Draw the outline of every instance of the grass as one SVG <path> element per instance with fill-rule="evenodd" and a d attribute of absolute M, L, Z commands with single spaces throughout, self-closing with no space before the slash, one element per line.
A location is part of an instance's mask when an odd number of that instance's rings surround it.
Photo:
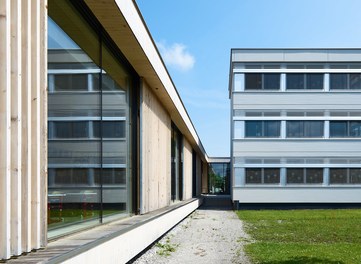
<path fill-rule="evenodd" d="M 361 263 L 361 210 L 353 209 L 348 210 L 343 209 L 341 210 L 267 210 L 257 211 L 243 210 L 237 212 L 239 218 L 245 221 L 246 232 L 256 241 L 248 244 L 244 247 L 246 252 L 254 263 L 268 264 L 315 263 L 346 264 Z"/>
<path fill-rule="evenodd" d="M 156 247 L 158 247 L 157 254 L 159 254 L 161 256 L 170 256 L 171 253 L 176 251 L 176 248 L 179 246 L 176 244 L 172 244 L 170 243 L 170 239 L 168 236 L 165 243 L 158 242 L 156 243 Z"/>

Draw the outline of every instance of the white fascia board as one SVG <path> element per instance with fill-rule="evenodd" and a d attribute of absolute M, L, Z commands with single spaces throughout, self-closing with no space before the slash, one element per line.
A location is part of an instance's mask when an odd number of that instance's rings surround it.
<path fill-rule="evenodd" d="M 163 84 L 164 88 L 167 92 L 181 116 L 184 122 L 188 128 L 191 134 L 197 143 L 199 147 L 203 152 L 207 161 L 208 161 L 208 157 L 205 151 L 194 127 L 177 92 L 175 87 L 155 46 L 153 41 L 140 16 L 135 16 L 138 12 L 133 1 L 129 0 L 116 0 L 116 3 L 121 11 L 128 24 L 137 40 L 150 62 L 154 70 Z"/>

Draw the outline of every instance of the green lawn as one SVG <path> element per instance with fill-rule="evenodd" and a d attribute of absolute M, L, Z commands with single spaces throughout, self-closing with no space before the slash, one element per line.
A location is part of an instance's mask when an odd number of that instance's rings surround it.
<path fill-rule="evenodd" d="M 341 210 L 262 210 L 258 211 L 252 210 L 245 210 L 237 211 L 238 217 L 245 222 L 246 231 L 251 237 L 254 243 L 247 244 L 245 248 L 246 252 L 254 263 L 270 264 L 313 263 L 354 263 L 361 264 L 361 210 L 357 209 L 343 209 Z"/>

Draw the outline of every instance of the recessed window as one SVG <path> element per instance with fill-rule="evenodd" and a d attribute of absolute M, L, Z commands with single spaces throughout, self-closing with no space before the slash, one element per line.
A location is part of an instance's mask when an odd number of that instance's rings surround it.
<path fill-rule="evenodd" d="M 57 185 L 84 185 L 88 184 L 88 179 L 87 174 L 88 176 L 88 170 L 83 168 L 57 168 L 59 169 L 54 169 L 55 173 L 53 174 L 55 175 L 54 182 Z"/>
<path fill-rule="evenodd" d="M 345 184 L 349 183 L 348 174 L 348 169 L 344 168 L 331 168 L 330 170 L 329 181 L 330 179 L 330 184 Z"/>
<path fill-rule="evenodd" d="M 361 121 L 330 121 L 330 137 L 361 137 Z"/>
<path fill-rule="evenodd" d="M 249 74 L 245 74 L 245 89 L 248 90 L 279 90 L 280 88 L 280 74 L 267 73 L 261 74 L 263 73 L 247 73 Z"/>
<path fill-rule="evenodd" d="M 125 184 L 126 182 L 126 172 L 125 168 L 103 168 L 102 171 L 102 182 L 100 179 L 100 169 L 94 169 L 94 178 L 95 184 L 100 185 L 100 181 L 103 184 L 108 185 Z"/>
<path fill-rule="evenodd" d="M 58 122 L 53 122 L 54 136 L 56 138 L 64 138 L 68 139 L 73 138 L 87 138 L 89 134 L 88 123 L 87 121 L 56 121 Z"/>
<path fill-rule="evenodd" d="M 274 138 L 280 137 L 280 128 L 281 122 L 279 121 L 245 121 L 245 136 L 248 137 L 271 137 L 269 138 L 276 137 Z"/>
<path fill-rule="evenodd" d="M 287 184 L 321 184 L 323 181 L 323 169 L 319 168 L 287 168 Z"/>
<path fill-rule="evenodd" d="M 102 135 L 103 138 L 125 138 L 125 122 L 123 121 L 103 121 L 102 124 L 103 128 Z M 100 123 L 99 121 L 95 121 L 94 123 L 93 121 L 93 134 L 95 138 L 100 138 Z"/>
<path fill-rule="evenodd" d="M 340 73 L 336 73 L 334 74 L 330 74 L 330 89 L 348 89 L 348 74 Z"/>
<path fill-rule="evenodd" d="M 278 168 L 246 168 L 246 184 L 279 184 L 280 182 L 280 169 Z"/>
<path fill-rule="evenodd" d="M 287 137 L 292 138 L 303 138 L 301 137 L 318 138 L 323 137 L 324 127 L 324 122 L 322 121 L 287 121 Z"/>
<path fill-rule="evenodd" d="M 303 89 L 316 90 L 322 90 L 323 88 L 323 82 L 324 76 L 323 74 L 313 73 L 306 73 L 308 74 L 300 73 L 288 73 L 290 74 L 286 74 L 286 85 L 288 90 L 299 90 Z"/>
<path fill-rule="evenodd" d="M 54 87 L 56 91 L 87 91 L 88 89 L 88 78 L 87 74 L 56 74 L 58 75 L 54 75 Z"/>
<path fill-rule="evenodd" d="M 361 168 L 351 168 L 353 169 L 349 169 L 350 181 L 351 184 L 361 184 Z"/>
<path fill-rule="evenodd" d="M 361 89 L 361 74 L 359 73 L 353 73 L 349 74 L 347 73 L 333 73 L 331 74 L 330 75 L 330 88 L 331 90 L 342 89 L 350 89 L 357 90 Z"/>

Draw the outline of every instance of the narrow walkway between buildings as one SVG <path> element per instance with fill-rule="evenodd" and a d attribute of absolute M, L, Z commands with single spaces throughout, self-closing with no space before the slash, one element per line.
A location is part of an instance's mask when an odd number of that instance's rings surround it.
<path fill-rule="evenodd" d="M 204 206 L 195 211 L 169 232 L 160 240 L 148 250 L 131 263 L 135 264 L 152 263 L 194 263 L 198 264 L 205 263 L 209 264 L 214 263 L 240 263 L 245 264 L 250 263 L 243 250 L 244 242 L 248 240 L 248 236 L 244 231 L 242 223 L 233 210 L 223 210 Z"/>

